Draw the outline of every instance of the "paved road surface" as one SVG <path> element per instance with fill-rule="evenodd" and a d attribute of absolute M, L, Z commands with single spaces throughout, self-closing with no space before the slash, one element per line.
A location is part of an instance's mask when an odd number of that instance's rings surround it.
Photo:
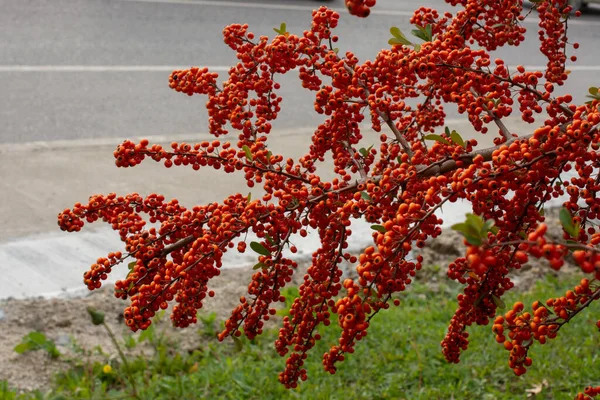
<path fill-rule="evenodd" d="M 300 33 L 308 26 L 311 8 L 320 5 L 310 0 L 257 0 L 247 1 L 155 0 L 0 0 L 0 124 L 0 298 L 12 296 L 52 295 L 81 288 L 81 273 L 98 257 L 118 248 L 117 236 L 105 229 L 92 228 L 85 233 L 69 235 L 58 231 L 55 222 L 56 213 L 93 193 L 162 191 L 167 197 L 177 196 L 183 204 L 190 205 L 223 199 L 229 192 L 240 190 L 241 180 L 212 173 L 202 174 L 186 169 L 169 170 L 150 164 L 127 170 L 113 168 L 112 151 L 114 144 L 126 138 L 149 136 L 165 143 L 173 139 L 200 140 L 206 138 L 207 122 L 201 97 L 189 98 L 168 89 L 167 78 L 171 70 L 180 66 L 205 65 L 223 73 L 235 60 L 231 51 L 222 44 L 220 33 L 224 26 L 233 22 L 248 22 L 255 34 L 272 34 L 272 28 L 285 20 L 290 31 Z M 370 19 L 360 20 L 343 13 L 339 29 L 341 51 L 352 50 L 362 59 L 374 58 L 377 49 L 387 45 L 389 27 L 395 25 L 409 32 L 409 18 L 416 2 L 403 0 L 379 0 Z M 292 73 L 282 80 L 283 112 L 275 127 L 279 134 L 272 137 L 272 147 L 296 158 L 304 153 L 307 138 L 321 118 L 313 112 L 311 94 L 301 89 Z M 569 86 L 576 99 L 583 99 L 588 87 L 599 84 L 600 56 L 594 47 L 600 33 L 600 12 L 594 11 L 569 25 L 572 38 L 581 43 L 580 61 L 573 69 Z M 528 22 L 530 42 L 521 48 L 501 51 L 508 64 L 540 65 L 544 62 L 537 53 L 536 24 Z M 460 221 L 466 210 L 462 205 L 444 208 L 445 223 Z M 449 108 L 450 124 L 468 137 L 468 126 Z M 362 246 L 369 237 L 368 226 L 355 228 L 356 246 Z M 230 256 L 227 266 L 248 265 L 252 260 Z M 447 11 L 453 9 L 440 0 L 419 2 Z M 513 119 L 515 131 L 527 131 L 531 128 Z M 309 241 L 302 247 L 309 254 L 316 244 Z M 342 10 L 342 0 L 325 3 Z"/>
<path fill-rule="evenodd" d="M 311 9 L 321 3 L 309 0 L 196 1 L 192 0 L 96 0 L 0 0 L 0 97 L 0 143 L 108 138 L 122 139 L 133 136 L 198 133 L 207 131 L 207 119 L 202 107 L 205 101 L 200 97 L 189 99 L 167 88 L 167 78 L 172 67 L 196 65 L 216 66 L 221 72 L 236 61 L 231 50 L 222 43 L 221 32 L 226 24 L 245 21 L 256 34 L 273 34 L 272 28 L 285 20 L 290 31 L 300 33 L 309 25 Z M 373 58 L 377 49 L 386 46 L 390 26 L 396 25 L 408 33 L 410 14 L 415 7 L 415 1 L 399 0 L 379 0 L 372 17 L 362 20 L 343 13 L 339 29 L 341 51 L 352 50 L 363 60 Z M 600 71 L 600 53 L 594 50 L 600 38 L 600 12 L 594 10 L 570 25 L 571 36 L 582 44 L 577 65 L 591 67 L 592 71 L 574 71 L 569 88 L 577 99 L 582 99 Z M 275 128 L 313 127 L 321 118 L 312 111 L 311 94 L 301 89 L 294 74 L 282 78 L 283 111 Z M 520 48 L 501 51 L 508 64 L 541 65 L 544 61 L 537 51 L 537 25 L 528 22 L 530 40 Z M 444 10 L 454 9 L 441 0 L 425 0 L 418 3 Z M 342 10 L 343 0 L 333 0 L 322 3 Z M 451 107 L 448 115 L 457 116 Z"/>

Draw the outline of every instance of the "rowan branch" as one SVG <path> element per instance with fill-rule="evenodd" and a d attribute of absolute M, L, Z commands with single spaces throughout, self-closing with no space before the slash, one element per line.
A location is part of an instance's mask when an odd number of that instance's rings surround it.
<path fill-rule="evenodd" d="M 527 140 L 534 135 L 529 135 L 520 137 L 513 137 L 508 141 L 496 146 L 482 149 L 457 156 L 458 159 L 448 159 L 440 160 L 428 165 L 416 165 L 417 175 L 421 177 L 428 177 L 443 174 L 459 168 L 459 161 L 462 167 L 472 164 L 472 160 L 479 155 L 483 157 L 484 161 L 491 161 L 493 152 L 504 146 L 509 145 L 518 140 Z M 365 180 L 361 179 L 352 184 L 342 188 L 325 192 L 321 195 L 307 198 L 307 202 L 312 203 L 317 203 L 331 195 L 340 194 L 357 190 L 357 186 L 365 183 L 369 180 L 377 184 L 382 177 L 380 176 L 374 176 Z"/>
<path fill-rule="evenodd" d="M 514 81 L 509 78 L 502 77 L 493 73 L 474 69 L 462 66 L 445 63 L 437 63 L 436 66 L 441 67 L 447 67 L 455 69 L 459 69 L 464 71 L 477 73 L 491 76 L 500 81 L 509 83 L 514 86 L 531 93 L 534 94 L 539 101 L 543 101 L 547 103 L 551 103 L 551 99 L 545 99 L 543 95 L 538 91 L 529 87 L 528 86 Z M 564 114 L 570 117 L 574 117 L 574 112 L 567 107 L 563 105 L 557 105 Z"/>
<path fill-rule="evenodd" d="M 346 142 L 344 142 L 344 146 L 349 153 L 351 157 L 353 162 L 357 169 L 362 179 L 365 180 L 369 177 L 364 167 L 358 160 L 356 157 L 356 153 L 354 149 Z"/>
<path fill-rule="evenodd" d="M 483 102 L 482 107 L 486 112 L 493 120 L 500 130 L 502 134 L 502 136 L 507 140 L 511 140 L 512 136 L 510 132 L 501 119 L 495 116 L 491 110 L 489 109 L 485 103 L 484 104 Z M 470 90 L 473 95 L 477 97 L 478 97 L 482 96 L 472 87 L 471 86 Z"/>
<path fill-rule="evenodd" d="M 190 235 L 174 243 L 164 247 L 161 252 L 161 257 L 164 257 L 172 252 L 176 251 L 182 248 L 191 243 L 196 239 L 193 235 Z"/>
<path fill-rule="evenodd" d="M 406 139 L 399 130 L 388 114 L 378 109 L 376 111 L 378 115 L 388 126 L 394 134 L 396 138 L 401 145 L 406 154 L 408 154 L 411 158 L 414 154 L 410 145 Z M 364 89 L 367 98 L 370 96 L 370 92 L 366 84 L 362 81 L 358 79 L 359 85 Z M 344 68 L 350 75 L 354 75 L 354 71 L 348 64 L 344 63 Z"/>

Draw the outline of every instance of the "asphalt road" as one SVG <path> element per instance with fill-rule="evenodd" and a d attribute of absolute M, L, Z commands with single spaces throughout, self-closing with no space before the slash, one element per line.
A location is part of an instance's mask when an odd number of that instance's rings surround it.
<path fill-rule="evenodd" d="M 95 258 L 112 250 L 122 249 L 117 234 L 97 223 L 80 234 L 67 235 L 56 228 L 56 213 L 94 193 L 160 192 L 168 198 L 175 196 L 187 206 L 221 200 L 232 191 L 248 192 L 241 177 L 202 173 L 184 168 L 173 171 L 148 162 L 133 169 L 114 168 L 113 145 L 126 138 L 150 136 L 159 143 L 174 140 L 206 140 L 207 122 L 204 97 L 188 97 L 168 89 L 167 76 L 175 68 L 202 64 L 224 74 L 236 60 L 232 51 L 222 43 L 221 32 L 225 25 L 236 22 L 248 23 L 254 33 L 272 35 L 272 28 L 286 21 L 289 31 L 300 33 L 309 26 L 311 10 L 321 4 L 311 0 L 239 0 L 235 1 L 169 0 L 0 0 L 0 183 L 0 277 L 0 298 L 65 295 L 81 289 L 81 274 Z M 404 0 L 380 0 L 371 17 L 365 21 L 345 14 L 342 0 L 324 3 L 342 11 L 339 31 L 341 51 L 352 50 L 361 60 L 372 59 L 387 44 L 390 26 L 397 26 L 407 33 L 415 2 Z M 273 150 L 297 159 L 306 151 L 307 138 L 322 118 L 313 112 L 313 94 L 302 89 L 293 73 L 280 79 L 284 101 L 270 145 Z M 570 24 L 573 40 L 581 43 L 580 61 L 574 69 L 568 87 L 577 100 L 583 100 L 589 86 L 599 84 L 600 56 L 594 46 L 600 33 L 600 12 L 595 11 Z M 523 47 L 501 51 L 508 64 L 541 65 L 544 61 L 537 53 L 536 23 L 527 22 L 530 39 Z M 439 214 L 446 226 L 463 220 L 469 204 L 449 203 Z M 370 240 L 370 224 L 356 222 L 353 226 L 355 249 L 363 249 Z M 229 252 L 225 267 L 253 265 L 254 260 Z M 534 129 L 513 116 L 506 122 L 513 131 L 527 133 Z M 448 123 L 465 137 L 473 135 L 465 119 Z M 308 256 L 317 246 L 314 235 L 305 242 L 295 242 Z M 431 6 L 443 10 L 453 10 L 441 0 L 426 0 Z M 479 138 L 481 146 L 490 145 L 491 137 Z M 446 109 L 451 119 L 458 116 L 451 107 Z M 372 144 L 374 139 L 365 135 L 365 144 Z M 322 170 L 331 172 L 330 164 Z"/>
<path fill-rule="evenodd" d="M 118 141 L 128 137 L 201 133 L 207 131 L 207 119 L 203 107 L 205 101 L 202 97 L 190 98 L 168 89 L 167 78 L 172 68 L 192 65 L 213 66 L 223 74 L 236 60 L 231 50 L 222 43 L 221 32 L 225 25 L 235 22 L 248 23 L 255 34 L 273 34 L 272 28 L 285 20 L 289 31 L 300 33 L 308 27 L 311 9 L 322 4 L 311 0 L 188 1 L 184 0 L 0 0 L 0 126 L 0 144 L 58 140 L 111 139 Z M 390 27 L 395 25 L 409 32 L 409 17 L 416 4 L 408 0 L 379 0 L 372 16 L 363 21 L 343 13 L 338 31 L 340 51 L 353 50 L 362 60 L 373 58 L 377 50 L 386 46 Z M 578 54 L 579 60 L 568 85 L 577 100 L 583 100 L 589 86 L 599 84 L 600 54 L 596 50 L 600 35 L 600 9 L 594 9 L 570 25 L 570 37 L 582 44 Z M 322 119 L 313 112 L 312 94 L 300 88 L 294 73 L 278 79 L 282 83 L 283 109 L 275 128 L 288 130 L 313 127 Z M 544 61 L 538 51 L 537 26 L 529 22 L 528 42 L 523 46 L 499 51 L 509 64 L 541 65 Z M 440 0 L 425 0 L 418 4 L 450 11 L 454 8 Z M 333 0 L 321 3 L 343 11 L 343 0 Z M 450 117 L 457 117 L 454 109 L 447 109 Z"/>

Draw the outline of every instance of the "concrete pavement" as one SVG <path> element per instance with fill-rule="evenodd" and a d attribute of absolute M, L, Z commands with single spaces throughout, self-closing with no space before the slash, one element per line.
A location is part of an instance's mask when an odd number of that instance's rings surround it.
<path fill-rule="evenodd" d="M 116 169 L 111 153 L 122 139 L 146 136 L 153 142 L 166 143 L 173 141 L 197 142 L 211 137 L 205 134 L 207 118 L 202 97 L 189 98 L 167 88 L 168 71 L 192 65 L 208 66 L 222 74 L 236 61 L 233 52 L 222 43 L 221 30 L 229 23 L 248 23 L 254 33 L 272 35 L 272 28 L 284 21 L 291 32 L 300 33 L 310 25 L 310 11 L 321 4 L 310 0 L 96 0 L 0 0 L 0 64 L 0 275 L 0 298 L 63 294 L 80 291 L 83 271 L 97 258 L 121 247 L 117 235 L 97 222 L 76 235 L 58 231 L 56 213 L 97 193 L 163 193 L 167 198 L 176 197 L 187 206 L 220 200 L 235 191 L 249 192 L 241 178 L 218 171 L 175 168 L 168 170 L 150 160 L 134 169 Z M 374 57 L 378 49 L 386 46 L 391 25 L 410 32 L 409 16 L 416 6 L 411 0 L 379 0 L 370 19 L 362 20 L 343 13 L 338 28 L 340 52 L 352 51 L 363 61 Z M 282 109 L 269 144 L 273 151 L 297 159 L 307 150 L 311 132 L 323 119 L 313 111 L 314 94 L 302 89 L 295 73 L 278 78 L 281 85 Z M 578 61 L 567 85 L 576 102 L 584 101 L 589 86 L 597 84 L 596 78 L 600 68 L 600 54 L 594 50 L 600 34 L 600 13 L 594 8 L 568 26 L 571 40 L 579 42 Z M 521 47 L 502 49 L 495 53 L 510 65 L 523 64 L 533 66 L 545 64 L 539 53 L 536 21 L 530 16 L 526 22 L 528 39 Z M 448 205 L 442 212 L 446 225 L 463 219 L 467 209 L 458 203 Z M 469 138 L 470 129 L 452 107 L 448 107 L 449 126 Z M 352 245 L 359 248 L 369 241 L 371 232 L 367 224 L 356 224 Z M 317 247 L 317 241 L 312 237 L 296 244 L 306 258 Z M 424 0 L 418 4 L 449 12 L 455 9 L 442 0 Z M 228 253 L 226 267 L 252 265 L 253 258 L 241 258 Z M 516 119 L 507 124 L 520 134 L 529 134 L 533 128 Z M 323 4 L 343 11 L 343 0 L 333 0 Z M 378 142 L 378 134 L 366 134 L 365 147 Z M 489 144 L 493 136 L 477 137 L 482 145 Z M 115 270 L 113 280 L 127 272 Z M 558 87 L 559 95 L 567 89 Z"/>
<path fill-rule="evenodd" d="M 68 233 L 60 231 L 56 222 L 57 213 L 77 202 L 84 202 L 91 194 L 115 192 L 121 194 L 136 192 L 145 195 L 155 192 L 163 194 L 167 198 L 177 197 L 184 206 L 220 201 L 233 192 L 260 194 L 260 188 L 248 189 L 239 175 L 208 169 L 194 171 L 188 167 L 175 167 L 167 169 L 149 159 L 135 168 L 116 168 L 112 153 L 117 144 L 106 140 L 71 141 L 0 146 L 0 169 L 2 176 L 0 183 L 0 277 L 0 298 L 82 294 L 86 291 L 82 283 L 82 274 L 99 257 L 123 248 L 117 234 L 101 222 L 85 226 L 80 233 Z M 311 131 L 275 131 L 269 141 L 272 151 L 297 159 L 307 151 Z M 368 224 L 358 221 L 353 227 L 351 247 L 355 249 L 363 248 L 370 242 L 371 232 Z M 444 207 L 440 215 L 448 225 L 464 220 L 464 214 L 470 210 L 459 202 Z M 241 255 L 231 252 L 226 255 L 224 268 L 254 265 L 256 259 L 252 252 Z M 307 259 L 319 244 L 314 234 L 303 240 L 293 241 L 300 250 L 298 257 Z M 210 138 L 207 134 L 150 138 L 152 142 L 166 144 L 176 140 L 192 143 Z M 449 120 L 448 126 L 458 131 L 466 138 L 473 136 L 473 131 L 465 121 Z M 530 133 L 532 127 L 513 118 L 506 123 L 515 132 L 522 134 Z M 365 146 L 378 142 L 378 133 L 365 131 Z M 124 277 L 127 271 L 125 267 L 113 271 L 110 281 Z M 489 146 L 493 135 L 477 137 L 481 146 Z M 330 161 L 322 164 L 324 177 L 331 177 Z"/>

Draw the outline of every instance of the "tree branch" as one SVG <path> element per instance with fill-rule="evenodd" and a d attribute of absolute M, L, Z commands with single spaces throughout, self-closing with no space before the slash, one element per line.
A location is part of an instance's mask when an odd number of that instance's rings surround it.
<path fill-rule="evenodd" d="M 459 69 L 464 71 L 477 73 L 491 76 L 500 81 L 509 83 L 510 84 L 535 95 L 539 101 L 543 101 L 547 103 L 551 103 L 550 99 L 545 99 L 540 92 L 531 88 L 526 85 L 515 82 L 509 78 L 505 78 L 501 76 L 488 72 L 481 70 L 476 70 L 471 68 L 445 63 L 440 63 L 435 66 L 442 67 L 447 67 L 455 69 Z M 558 106 L 563 113 L 569 117 L 573 117 L 574 113 L 567 107 L 562 104 Z"/>
<path fill-rule="evenodd" d="M 196 239 L 193 235 L 190 235 L 170 245 L 164 247 L 161 252 L 161 257 L 163 257 L 169 254 L 174 251 L 176 251 L 182 248 L 191 243 Z"/>
<path fill-rule="evenodd" d="M 486 112 L 494 121 L 496 125 L 497 125 L 501 132 L 503 137 L 507 140 L 511 140 L 509 139 L 513 137 L 512 136 L 510 132 L 505 125 L 502 120 L 494 115 L 492 111 L 488 108 L 486 104 L 485 103 L 481 105 L 483 106 L 482 107 Z M 471 86 L 470 90 L 473 95 L 477 97 L 481 97 L 481 95 L 472 87 Z"/>
<path fill-rule="evenodd" d="M 410 145 L 406 139 L 398 129 L 394 122 L 390 118 L 388 113 L 384 113 L 381 109 L 376 111 L 379 116 L 388 126 L 394 134 L 396 138 L 401 145 L 404 151 L 411 157 L 413 156 L 413 152 Z M 367 99 L 370 95 L 370 91 L 363 81 L 359 80 L 359 85 L 364 89 Z M 354 75 L 354 71 L 348 64 L 344 63 L 344 68 L 350 75 Z"/>

